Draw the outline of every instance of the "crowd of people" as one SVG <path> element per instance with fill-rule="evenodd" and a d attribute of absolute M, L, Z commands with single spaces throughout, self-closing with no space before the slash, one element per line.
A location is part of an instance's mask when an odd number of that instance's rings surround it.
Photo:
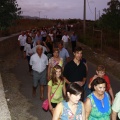
<path fill-rule="evenodd" d="M 96 74 L 91 78 L 88 83 L 86 81 L 89 70 L 85 57 L 84 59 L 82 53 L 83 52 L 81 47 L 76 45 L 77 40 L 77 36 L 74 31 L 70 36 L 66 30 L 55 28 L 45 28 L 45 27 L 41 29 L 35 29 L 27 31 L 23 31 L 20 36 L 19 34 L 18 41 L 21 52 L 24 58 L 26 58 L 28 62 L 29 73 L 33 76 L 33 83 L 32 94 L 34 98 L 36 95 L 36 91 L 38 86 L 40 86 L 40 100 L 44 101 L 45 97 L 44 96 L 44 87 L 47 85 L 48 90 L 47 93 L 49 104 L 49 109 L 52 116 L 52 120 L 96 120 L 117 120 L 117 112 L 120 120 L 120 92 L 116 95 L 115 99 L 109 77 L 105 72 L 105 67 L 102 65 L 98 65 L 96 70 Z M 70 55 L 68 50 L 71 45 L 73 54 L 73 58 L 70 60 Z M 86 85 L 89 91 L 89 95 L 85 88 Z M 85 95 L 86 92 L 87 98 Z"/>

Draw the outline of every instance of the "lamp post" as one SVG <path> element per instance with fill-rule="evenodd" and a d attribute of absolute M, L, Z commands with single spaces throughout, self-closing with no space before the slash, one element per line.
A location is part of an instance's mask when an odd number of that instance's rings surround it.
<path fill-rule="evenodd" d="M 84 0 L 84 7 L 83 20 L 83 31 L 84 37 L 85 39 L 86 29 L 86 0 Z"/>

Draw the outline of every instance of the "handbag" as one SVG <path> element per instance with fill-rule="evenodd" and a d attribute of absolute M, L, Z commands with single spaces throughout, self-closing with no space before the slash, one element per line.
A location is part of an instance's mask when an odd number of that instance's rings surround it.
<path fill-rule="evenodd" d="M 46 112 L 49 108 L 49 102 L 47 98 L 43 103 L 42 106 L 42 107 Z M 52 99 L 59 86 L 61 82 L 60 82 L 54 93 L 52 94 L 51 99 Z"/>

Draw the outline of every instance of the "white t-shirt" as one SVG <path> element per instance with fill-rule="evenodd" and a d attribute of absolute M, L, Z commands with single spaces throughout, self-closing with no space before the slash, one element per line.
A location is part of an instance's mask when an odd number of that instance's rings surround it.
<path fill-rule="evenodd" d="M 26 43 L 24 47 L 24 51 L 26 52 L 26 56 L 31 56 L 29 55 L 34 53 L 33 52 L 30 44 Z"/>
<path fill-rule="evenodd" d="M 33 70 L 39 72 L 39 73 L 43 72 L 46 68 L 46 67 L 48 64 L 48 59 L 46 55 L 44 54 L 40 55 L 42 56 L 40 58 L 37 53 L 36 53 L 32 55 L 30 61 L 30 65 L 31 65 Z"/>
<path fill-rule="evenodd" d="M 68 42 L 68 39 L 70 39 L 68 35 L 64 35 L 62 38 L 63 43 L 64 42 Z"/>
<path fill-rule="evenodd" d="M 22 36 L 24 35 L 19 35 L 18 40 L 19 42 L 20 40 L 20 46 L 25 46 L 26 40 L 27 36 L 26 38 L 26 35 Z"/>
<path fill-rule="evenodd" d="M 118 113 L 119 120 L 120 118 L 120 90 L 116 95 L 112 106 L 112 110 Z"/>
<path fill-rule="evenodd" d="M 50 35 L 52 42 L 53 40 L 53 34 L 49 33 L 49 37 Z"/>

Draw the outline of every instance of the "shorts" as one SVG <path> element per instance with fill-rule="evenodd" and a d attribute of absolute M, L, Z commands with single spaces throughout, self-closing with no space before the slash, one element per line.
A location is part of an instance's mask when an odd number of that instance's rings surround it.
<path fill-rule="evenodd" d="M 51 104 L 54 109 L 57 105 L 57 103 L 51 103 Z"/>
<path fill-rule="evenodd" d="M 33 86 L 36 87 L 38 86 L 38 84 L 42 85 L 46 85 L 47 79 L 46 77 L 47 73 L 46 68 L 44 71 L 40 73 L 38 72 L 33 70 Z"/>

